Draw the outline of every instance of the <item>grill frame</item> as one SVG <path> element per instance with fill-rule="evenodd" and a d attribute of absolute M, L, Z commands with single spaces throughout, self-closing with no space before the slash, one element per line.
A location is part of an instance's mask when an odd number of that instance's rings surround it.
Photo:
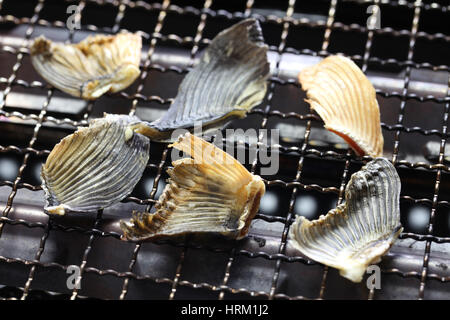
<path fill-rule="evenodd" d="M 414 170 L 428 170 L 436 173 L 432 199 L 418 199 L 403 194 L 401 200 L 430 206 L 430 218 L 426 234 L 402 233 L 400 239 L 410 239 L 425 243 L 420 272 L 393 268 L 383 269 L 381 273 L 419 280 L 417 299 L 424 299 L 426 285 L 431 281 L 450 283 L 450 275 L 444 276 L 428 272 L 432 243 L 450 243 L 450 237 L 438 237 L 433 234 L 437 209 L 441 206 L 450 207 L 449 201 L 439 199 L 442 172 L 450 172 L 450 168 L 445 162 L 445 148 L 448 135 L 447 125 L 450 103 L 450 89 L 444 97 L 410 93 L 409 88 L 412 70 L 421 69 L 450 72 L 449 65 L 434 65 L 414 61 L 414 50 L 417 39 L 450 42 L 450 36 L 442 34 L 431 34 L 417 30 L 422 11 L 435 10 L 450 13 L 450 6 L 402 1 L 373 1 L 369 4 L 406 7 L 414 11 L 411 30 L 396 30 L 387 27 L 372 31 L 361 25 L 347 25 L 335 21 L 336 6 L 342 1 L 366 6 L 367 2 L 351 0 L 331 0 L 326 21 L 313 21 L 293 18 L 295 1 L 289 0 L 283 18 L 274 15 L 264 16 L 251 12 L 255 1 L 247 0 L 245 12 L 231 12 L 211 9 L 212 0 L 205 0 L 202 10 L 192 7 L 180 7 L 165 0 L 161 3 L 149 4 L 140 1 L 136 2 L 107 0 L 96 0 L 80 1 L 81 16 L 87 4 L 93 3 L 100 6 L 110 6 L 118 10 L 112 28 L 99 28 L 94 25 L 82 26 L 86 31 L 115 33 L 121 30 L 120 25 L 126 14 L 127 8 L 158 12 L 157 22 L 151 35 L 143 31 L 142 35 L 150 44 L 141 67 L 142 70 L 135 93 L 131 95 L 123 92 L 111 96 L 131 100 L 130 115 L 134 115 L 140 101 L 168 104 L 173 100 L 142 94 L 149 71 L 186 73 L 193 64 L 201 48 L 211 41 L 203 37 L 208 17 L 221 17 L 235 22 L 252 16 L 263 22 L 282 26 L 281 37 L 278 46 L 270 46 L 270 51 L 277 53 L 264 104 L 249 112 L 263 117 L 259 129 L 265 129 L 270 118 L 275 117 L 286 119 L 292 118 L 307 122 L 301 146 L 280 146 L 280 152 L 298 154 L 297 172 L 293 181 L 265 180 L 268 186 L 274 185 L 293 189 L 286 217 L 270 216 L 258 213 L 255 219 L 270 223 L 279 222 L 283 227 L 275 253 L 239 249 L 238 244 L 225 248 L 193 245 L 188 242 L 179 244 L 169 241 L 157 241 L 158 244 L 177 247 L 181 250 L 173 279 L 133 273 L 142 245 L 136 243 L 126 271 L 104 270 L 88 266 L 89 257 L 97 237 L 110 237 L 118 239 L 120 234 L 114 231 L 106 231 L 101 228 L 103 211 L 98 212 L 91 227 L 65 226 L 51 217 L 45 222 L 28 219 L 10 219 L 9 215 L 14 206 L 14 200 L 18 189 L 25 188 L 32 191 L 40 190 L 40 186 L 31 185 L 20 181 L 31 156 L 46 156 L 50 151 L 33 148 L 43 125 L 50 123 L 57 125 L 86 126 L 96 102 L 88 102 L 82 120 L 60 119 L 47 115 L 48 107 L 56 90 L 38 81 L 31 82 L 18 78 L 18 73 L 28 52 L 27 44 L 37 26 L 67 28 L 63 21 L 50 22 L 39 18 L 40 13 L 46 4 L 46 0 L 39 0 L 31 18 L 19 18 L 12 16 L 0 16 L 0 22 L 28 25 L 23 43 L 17 48 L 4 45 L 0 52 L 15 55 L 16 61 L 9 76 L 0 78 L 0 84 L 5 86 L 0 107 L 0 115 L 34 122 L 33 134 L 25 149 L 14 145 L 0 147 L 0 152 L 12 152 L 24 156 L 15 181 L 0 181 L 0 186 L 8 186 L 12 188 L 0 221 L 0 237 L 5 224 L 44 229 L 33 260 L 0 256 L 0 261 L 10 264 L 23 264 L 30 267 L 20 298 L 25 300 L 30 295 L 37 267 L 65 269 L 69 266 L 53 262 L 44 264 L 40 260 L 52 230 L 61 230 L 65 232 L 81 232 L 89 237 L 79 265 L 81 270 L 81 279 L 88 273 L 111 275 L 123 280 L 122 290 L 118 298 L 125 299 L 128 293 L 130 279 L 167 284 L 170 288 L 168 299 L 175 299 L 179 286 L 204 289 L 217 292 L 217 299 L 224 299 L 226 294 L 243 294 L 247 297 L 257 297 L 271 299 L 307 299 L 307 296 L 291 296 L 276 292 L 283 262 L 292 263 L 301 263 L 308 266 L 317 264 L 303 257 L 286 254 L 289 227 L 293 221 L 296 196 L 300 189 L 338 194 L 338 203 L 342 203 L 346 183 L 349 178 L 351 162 L 363 163 L 371 157 L 357 157 L 349 150 L 345 153 L 330 151 L 321 151 L 308 144 L 313 124 L 322 120 L 310 110 L 307 114 L 284 113 L 273 108 L 273 98 L 276 86 L 294 86 L 301 89 L 295 78 L 285 79 L 279 72 L 283 53 L 324 57 L 331 54 L 328 50 L 331 34 L 336 30 L 347 32 L 354 31 L 367 35 L 364 54 L 349 56 L 366 71 L 370 64 L 393 65 L 405 69 L 402 92 L 387 92 L 377 88 L 377 96 L 400 99 L 400 111 L 395 125 L 382 124 L 383 131 L 393 132 L 395 136 L 392 160 L 398 169 L 402 167 Z M 199 283 L 182 280 L 183 266 L 189 251 L 198 248 L 212 252 L 220 252 L 228 255 L 221 284 Z M 235 288 L 228 285 L 236 258 L 241 255 L 251 258 L 260 258 L 275 262 L 269 291 L 253 291 L 246 288 Z M 399 160 L 401 134 L 417 133 L 427 136 L 437 136 L 440 140 L 438 161 L 434 164 Z M 338 187 L 325 187 L 315 184 L 304 184 L 302 180 L 304 160 L 310 156 L 344 161 L 344 167 Z M 410 99 L 425 103 L 431 101 L 444 106 L 441 130 L 434 129 L 428 130 L 417 127 L 407 127 L 403 124 L 406 110 L 406 104 Z M 4 111 L 6 98 L 14 86 L 47 90 L 46 98 L 38 115 Z M 383 59 L 369 56 L 375 33 L 409 37 L 407 60 Z M 304 26 L 324 29 L 324 37 L 320 51 L 301 50 L 285 47 L 291 26 Z M 153 55 L 160 42 L 171 42 L 191 47 L 188 66 L 165 66 L 153 63 Z M 167 35 L 161 34 L 168 13 L 189 14 L 199 19 L 195 36 L 183 38 L 173 34 Z M 145 200 L 130 196 L 126 200 L 146 206 L 146 210 L 151 210 L 156 198 L 160 181 L 166 168 L 170 149 L 164 147 L 159 163 L 149 163 L 148 168 L 157 172 L 150 195 Z M 313 299 L 323 299 L 327 288 L 328 267 L 323 267 L 318 295 Z M 249 170 L 257 174 L 258 163 L 256 157 Z M 70 295 L 70 299 L 82 298 L 75 288 Z M 73 41 L 76 31 L 69 30 L 67 41 Z M 367 290 L 367 299 L 374 299 L 376 291 Z M 74 1 L 67 1 L 68 6 Z"/>

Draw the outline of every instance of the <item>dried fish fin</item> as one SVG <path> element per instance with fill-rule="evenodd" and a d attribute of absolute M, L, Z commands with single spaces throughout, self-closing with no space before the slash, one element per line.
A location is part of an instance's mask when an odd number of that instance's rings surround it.
<path fill-rule="evenodd" d="M 376 158 L 352 176 L 346 188 L 345 194 L 346 202 L 313 222 L 299 215 L 290 230 L 290 237 L 294 246 L 309 258 L 329 266 L 339 269 L 342 276 L 354 282 L 360 282 L 369 265 L 380 261 L 382 256 L 388 251 L 401 232 L 399 201 L 401 184 L 399 177 L 395 169 L 389 161 L 383 158 Z"/>
<path fill-rule="evenodd" d="M 89 100 L 96 99 L 107 92 L 118 92 L 131 85 L 140 73 L 139 65 L 140 61 L 142 42 L 140 35 L 123 32 L 114 36 L 100 35 L 90 36 L 76 44 L 55 43 L 42 36 L 37 38 L 30 47 L 31 61 L 37 72 L 48 82 L 55 87 L 71 95 Z"/>
<path fill-rule="evenodd" d="M 373 157 L 382 156 L 384 140 L 381 130 L 379 108 L 374 87 L 355 63 L 351 60 L 342 56 L 329 56 L 316 65 L 306 68 L 299 73 L 299 80 L 308 97 L 307 101 L 323 120 L 326 128 L 344 138 L 355 151 L 359 155 L 367 154 Z"/>
<path fill-rule="evenodd" d="M 42 185 L 46 198 L 45 211 L 51 214 L 63 215 L 68 211 L 81 212 L 92 211 L 104 208 L 120 201 L 131 192 L 142 175 L 148 160 L 150 143 L 148 138 L 139 134 L 129 132 L 129 125 L 140 120 L 135 117 L 120 115 L 107 115 L 106 118 L 93 120 L 88 128 L 81 128 L 74 133 L 64 138 L 54 147 L 41 170 Z"/>
<path fill-rule="evenodd" d="M 187 233 L 217 233 L 232 238 L 240 239 L 247 234 L 250 223 L 258 209 L 260 199 L 265 191 L 265 186 L 260 177 L 250 174 L 243 166 L 230 156 L 224 156 L 224 152 L 203 140 L 190 134 L 187 134 L 172 146 L 190 154 L 194 159 L 187 158 L 178 160 L 173 162 L 173 168 L 167 171 L 170 177 L 169 182 L 155 206 L 156 210 L 155 214 L 147 213 L 134 213 L 132 218 L 128 221 L 121 221 L 121 227 L 124 233 L 124 238 L 133 241 L 139 241 L 162 237 L 181 235 Z M 206 153 L 202 151 L 208 149 Z"/>
<path fill-rule="evenodd" d="M 166 113 L 159 119 L 148 124 L 148 128 L 140 133 L 147 134 L 152 140 L 171 141 L 171 135 L 173 130 L 180 128 L 193 129 L 195 122 L 201 122 L 204 130 L 214 129 L 235 118 L 244 118 L 250 109 L 261 102 L 265 95 L 269 73 L 269 65 L 267 57 L 268 47 L 264 43 L 260 26 L 258 21 L 254 19 L 247 19 L 219 33 L 206 49 L 199 62 L 184 78 L 179 88 L 176 98 Z"/>

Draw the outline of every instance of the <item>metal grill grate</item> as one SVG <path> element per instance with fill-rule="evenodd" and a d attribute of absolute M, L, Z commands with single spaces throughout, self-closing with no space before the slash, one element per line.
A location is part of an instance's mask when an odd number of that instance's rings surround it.
<path fill-rule="evenodd" d="M 0 0 L 0 91 L 0 167 L 0 202 L 2 213 L 0 224 L 0 283 L 6 286 L 0 293 L 5 298 L 59 297 L 75 299 L 85 297 L 130 299 L 135 298 L 210 298 L 214 299 L 247 298 L 277 299 L 378 298 L 450 298 L 450 271 L 447 266 L 450 247 L 450 161 L 445 151 L 450 100 L 449 78 L 450 34 L 442 28 L 450 14 L 448 2 L 374 0 L 268 1 L 249 0 L 245 2 L 164 0 L 157 2 L 106 0 L 66 1 L 35 0 L 18 5 L 15 1 Z M 104 112 L 135 114 L 146 120 L 154 120 L 169 106 L 183 76 L 196 61 L 200 52 L 220 30 L 248 17 L 256 17 L 261 23 L 265 39 L 270 46 L 271 77 L 265 101 L 250 112 L 247 119 L 229 124 L 233 128 L 279 129 L 281 134 L 280 151 L 280 173 L 265 177 L 267 192 L 247 238 L 238 242 L 219 241 L 205 244 L 192 238 L 178 244 L 169 240 L 140 244 L 121 242 L 117 220 L 128 216 L 132 209 L 150 210 L 164 187 L 165 171 L 170 165 L 170 153 L 167 145 L 152 143 L 150 161 L 142 179 L 133 193 L 120 204 L 93 215 L 49 217 L 42 212 L 43 197 L 37 170 L 58 140 Z M 369 157 L 357 157 L 341 142 L 323 130 L 320 118 L 310 110 L 295 76 L 301 68 L 337 52 L 353 58 L 375 85 L 380 105 L 386 156 L 391 158 L 402 178 L 401 215 L 405 231 L 382 263 L 382 285 L 380 290 L 368 290 L 364 283 L 354 284 L 339 277 L 336 271 L 298 255 L 289 245 L 287 234 L 295 215 L 311 211 L 316 217 L 342 201 L 345 186 L 351 174 L 357 171 Z M 31 40 L 41 34 L 58 41 L 78 41 L 90 33 L 116 33 L 123 29 L 142 32 L 144 43 L 140 77 L 130 88 L 89 103 L 74 99 L 48 86 L 31 68 L 27 46 Z M 66 7 L 75 3 L 81 10 L 81 30 L 66 29 Z M 381 29 L 369 29 L 366 25 L 368 5 L 378 5 L 381 12 Z M 81 288 L 70 290 L 66 287 L 68 265 L 80 266 Z M 255 157 L 246 167 L 258 175 L 261 165 Z M 235 148 L 248 148 L 248 143 L 235 143 Z"/>

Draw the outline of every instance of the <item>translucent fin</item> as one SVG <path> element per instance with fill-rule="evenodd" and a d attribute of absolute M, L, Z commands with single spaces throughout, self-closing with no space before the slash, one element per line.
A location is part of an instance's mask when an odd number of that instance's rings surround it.
<path fill-rule="evenodd" d="M 123 115 L 108 115 L 104 118 L 94 120 L 88 128 L 82 128 L 61 140 L 53 149 L 42 168 L 41 176 L 46 197 L 45 211 L 49 213 L 62 215 L 69 211 L 81 212 L 92 211 L 104 208 L 118 202 L 127 196 L 133 189 L 142 175 L 149 158 L 149 149 L 150 143 L 148 138 L 135 133 L 130 130 L 129 125 L 140 120 L 135 117 L 131 117 Z"/>
<path fill-rule="evenodd" d="M 177 137 L 171 137 L 172 131 L 179 128 L 193 129 L 195 122 L 201 122 L 204 129 L 220 128 L 224 123 L 236 118 L 244 118 L 250 109 L 261 102 L 265 95 L 269 70 L 267 55 L 268 46 L 264 44 L 261 29 L 257 20 L 247 19 L 221 32 L 214 38 L 205 51 L 199 62 L 184 78 L 179 88 L 177 96 L 167 112 L 159 119 L 151 123 L 147 127 L 141 126 L 142 132 L 153 140 L 166 141 L 172 141 Z"/>
<path fill-rule="evenodd" d="M 400 215 L 399 202 L 401 185 L 399 177 L 393 165 L 387 160 L 383 158 L 376 158 L 352 176 L 346 188 L 345 195 L 346 202 L 331 211 L 325 216 L 321 216 L 318 220 L 311 221 L 298 215 L 290 231 L 290 237 L 294 246 L 309 258 L 329 266 L 339 269 L 342 276 L 354 282 L 360 282 L 369 265 L 380 261 L 381 257 L 388 251 L 402 230 L 400 222 Z"/>
<path fill-rule="evenodd" d="M 380 114 L 375 89 L 365 75 L 353 61 L 343 56 L 329 56 L 316 65 L 306 68 L 299 73 L 299 80 L 303 89 L 307 91 L 308 102 L 324 121 L 325 128 L 337 134 L 346 140 L 358 155 L 368 154 L 373 157 L 382 156 L 384 141 L 380 124 Z"/>
<path fill-rule="evenodd" d="M 90 36 L 77 44 L 55 43 L 42 36 L 36 39 L 30 49 L 32 63 L 37 72 L 48 82 L 55 87 L 71 95 L 89 100 L 96 99 L 107 92 L 117 92 L 124 89 L 134 82 L 140 73 L 139 66 L 141 54 L 142 41 L 140 35 L 128 33 L 120 33 L 114 36 L 102 35 Z"/>
<path fill-rule="evenodd" d="M 188 158 L 173 161 L 173 168 L 167 171 L 170 177 L 169 182 L 155 206 L 157 210 L 154 214 L 148 213 L 134 213 L 132 218 L 128 221 L 121 221 L 121 227 L 124 233 L 124 238 L 133 241 L 138 241 L 161 237 L 174 236 L 189 233 L 218 233 L 231 238 L 240 239 L 246 235 L 251 221 L 259 208 L 260 199 L 265 191 L 265 185 L 259 176 L 252 175 L 235 159 L 213 145 L 188 133 L 180 138 L 173 147 L 191 155 L 194 159 Z"/>

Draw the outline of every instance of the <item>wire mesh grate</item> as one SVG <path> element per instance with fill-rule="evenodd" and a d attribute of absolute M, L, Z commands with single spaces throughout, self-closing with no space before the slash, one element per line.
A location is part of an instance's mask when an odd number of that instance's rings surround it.
<path fill-rule="evenodd" d="M 450 51 L 450 35 L 432 19 L 448 19 L 450 8 L 445 2 L 327 0 L 302 2 L 293 0 L 276 2 L 251 0 L 232 3 L 210 0 L 190 2 L 164 0 L 160 2 L 97 0 L 56 2 L 48 0 L 28 1 L 20 7 L 13 1 L 0 1 L 0 56 L 3 66 L 0 70 L 0 117 L 1 123 L 0 154 L 2 166 L 14 161 L 13 177 L 0 172 L 0 199 L 2 214 L 0 225 L 0 267 L 4 271 L 0 283 L 17 289 L 0 294 L 4 298 L 30 299 L 39 296 L 79 299 L 86 297 L 123 299 L 144 298 L 178 299 L 184 297 L 222 299 L 237 298 L 288 299 L 364 298 L 422 298 L 448 297 L 450 278 L 447 267 L 450 238 L 450 159 L 445 151 L 448 135 L 447 124 L 450 101 L 449 63 L 440 58 Z M 241 242 L 200 243 L 192 237 L 181 243 L 168 240 L 137 244 L 121 242 L 117 221 L 134 208 L 151 211 L 164 186 L 170 155 L 167 145 L 152 143 L 150 159 L 143 178 L 131 195 L 115 208 L 80 217 L 49 217 L 42 212 L 42 190 L 36 170 L 59 139 L 105 112 L 126 113 L 150 120 L 166 109 L 176 93 L 177 85 L 218 31 L 248 17 L 259 19 L 270 50 L 272 70 L 265 101 L 251 111 L 245 121 L 235 121 L 230 125 L 235 128 L 278 129 L 282 132 L 280 146 L 280 172 L 274 176 L 263 176 L 268 191 L 266 206 L 261 205 L 249 236 Z M 343 144 L 325 141 L 321 120 L 303 100 L 305 96 L 296 80 L 297 67 L 335 53 L 341 53 L 353 59 L 374 82 L 381 110 L 383 132 L 387 147 L 385 154 L 392 159 L 402 179 L 401 214 L 405 232 L 399 237 L 409 248 L 401 247 L 382 262 L 383 281 L 381 291 L 346 283 L 335 271 L 295 253 L 289 245 L 287 235 L 295 215 L 308 211 L 303 205 L 315 199 L 313 214 L 322 214 L 342 200 L 346 182 L 370 157 L 357 157 Z M 72 99 L 49 86 L 34 73 L 29 62 L 28 43 L 40 34 L 62 41 L 75 42 L 92 33 L 116 33 L 121 30 L 139 31 L 143 38 L 144 50 L 141 63 L 141 75 L 131 87 L 119 93 L 106 95 L 94 103 Z M 81 21 L 80 30 L 67 30 L 65 9 L 72 4 L 78 5 Z M 380 6 L 382 27 L 373 30 L 366 25 L 368 5 Z M 66 289 L 67 268 L 71 265 L 79 265 L 81 289 Z M 246 167 L 253 173 L 259 174 L 261 166 L 256 157 Z M 421 228 L 413 224 L 413 214 L 423 217 Z M 248 149 L 249 143 L 234 143 L 234 147 Z M 104 19 L 96 19 L 96 12 L 101 12 Z M 426 51 L 435 47 L 442 51 Z"/>

